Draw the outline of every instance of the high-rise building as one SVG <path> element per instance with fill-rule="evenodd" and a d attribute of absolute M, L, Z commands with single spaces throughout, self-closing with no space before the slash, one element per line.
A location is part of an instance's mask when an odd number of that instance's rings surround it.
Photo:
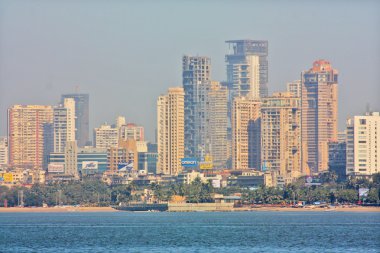
<path fill-rule="evenodd" d="M 318 172 L 328 170 L 328 144 L 329 140 L 337 140 L 337 95 L 338 71 L 332 68 L 329 62 L 324 60 L 318 60 L 313 63 L 313 67 L 309 70 L 302 73 L 301 78 L 302 89 L 301 99 L 302 143 L 304 143 L 303 153 L 303 159 L 306 159 L 310 172 Z"/>
<path fill-rule="evenodd" d="M 119 138 L 123 140 L 132 139 L 133 139 L 137 141 L 144 141 L 144 127 L 142 126 L 137 125 L 133 123 L 127 123 L 129 124 L 124 124 L 120 126 L 119 131 Z"/>
<path fill-rule="evenodd" d="M 185 94 L 184 100 L 185 116 L 185 155 L 188 157 L 196 157 L 198 149 L 197 136 L 197 131 L 199 120 L 199 116 L 197 113 L 197 108 L 199 101 L 199 89 L 202 82 L 210 81 L 211 69 L 211 61 L 209 57 L 199 56 L 190 56 L 184 55 L 182 61 L 182 67 L 183 87 Z"/>
<path fill-rule="evenodd" d="M 65 151 L 64 149 L 65 157 L 65 174 L 73 176 L 74 178 L 78 178 L 78 169 L 77 165 L 78 163 L 77 159 L 78 155 L 78 150 L 77 146 L 76 141 L 68 141 L 65 146 Z"/>
<path fill-rule="evenodd" d="M 289 92 L 283 93 L 274 93 L 272 97 L 263 98 L 261 106 L 261 161 L 263 170 L 276 171 L 285 183 L 290 183 L 302 175 L 301 166 L 301 113 L 300 98 L 293 96 L 293 94 Z"/>
<path fill-rule="evenodd" d="M 66 94 L 62 95 L 62 105 L 65 98 L 73 98 L 75 101 L 75 118 L 76 116 L 75 125 L 76 131 L 75 135 L 75 139 L 76 139 L 79 147 L 81 147 L 86 146 L 86 145 L 89 140 L 89 94 L 80 94 L 74 93 L 76 94 Z"/>
<path fill-rule="evenodd" d="M 67 142 L 75 141 L 75 103 L 74 99 L 70 98 L 64 98 L 63 104 L 59 105 L 58 107 L 54 108 L 53 112 L 54 116 L 53 117 L 54 139 L 54 152 L 59 153 L 64 152 L 65 148 Z"/>
<path fill-rule="evenodd" d="M 176 175 L 182 171 L 181 160 L 184 156 L 184 96 L 185 96 L 183 88 L 175 87 L 177 88 L 169 88 L 168 94 L 159 97 L 157 103 L 157 124 L 158 154 L 157 173 L 172 175 Z"/>
<path fill-rule="evenodd" d="M 0 137 L 0 169 L 2 166 L 6 166 L 8 163 L 8 141 L 7 137 Z"/>
<path fill-rule="evenodd" d="M 287 83 L 287 92 L 289 92 L 293 94 L 293 96 L 298 97 L 300 98 L 301 96 L 301 80 L 295 80 L 295 81 Z"/>
<path fill-rule="evenodd" d="M 232 169 L 238 170 L 245 169 L 260 169 L 261 165 L 261 143 L 260 139 L 261 117 L 261 102 L 255 99 L 247 97 L 236 97 L 233 102 L 232 115 Z"/>
<path fill-rule="evenodd" d="M 231 92 L 231 102 L 233 97 L 240 96 L 245 96 L 251 93 L 255 99 L 268 96 L 268 86 L 267 88 L 268 80 L 268 41 L 262 40 L 230 40 L 226 41 L 232 48 L 232 52 L 226 55 L 227 69 L 227 84 Z"/>
<path fill-rule="evenodd" d="M 43 163 L 44 143 L 44 123 L 53 123 L 53 109 L 51 106 L 35 105 L 14 105 L 8 109 L 8 129 L 9 151 L 9 164 L 14 167 L 41 168 Z"/>
<path fill-rule="evenodd" d="M 346 179 L 346 141 L 342 142 L 338 140 L 339 141 L 331 141 L 328 143 L 329 153 L 329 171 L 334 172 L 338 177 L 338 181 L 342 181 Z"/>
<path fill-rule="evenodd" d="M 355 116 L 347 120 L 347 164 L 346 169 L 347 175 L 360 175 L 367 176 L 380 172 L 380 112 L 371 112 L 361 116 Z"/>
<path fill-rule="evenodd" d="M 54 152 L 54 123 L 47 123 L 43 124 L 43 141 L 44 139 L 43 148 L 44 146 L 43 155 L 43 163 L 42 167 L 45 171 L 46 170 L 48 169 L 49 159 L 50 154 Z M 53 117 L 54 119 L 54 114 Z"/>
<path fill-rule="evenodd" d="M 208 104 L 206 126 L 207 131 L 206 142 L 208 147 L 207 152 L 212 158 L 214 168 L 226 168 L 227 164 L 228 157 L 228 142 L 227 137 L 228 117 L 227 110 L 228 92 L 226 87 L 222 87 L 218 82 L 211 82 L 206 102 Z"/>
<path fill-rule="evenodd" d="M 106 149 L 110 147 L 113 147 L 118 145 L 118 128 L 114 128 L 110 125 L 104 124 L 99 127 L 100 128 L 95 128 L 94 131 L 94 144 L 96 148 Z"/>

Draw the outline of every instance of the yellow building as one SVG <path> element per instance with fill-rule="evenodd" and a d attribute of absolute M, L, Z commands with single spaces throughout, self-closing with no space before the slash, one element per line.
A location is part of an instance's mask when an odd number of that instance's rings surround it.
<path fill-rule="evenodd" d="M 260 114 L 261 102 L 257 100 L 247 97 L 238 97 L 234 99 L 232 111 L 232 168 L 236 170 L 249 169 L 253 168 L 258 169 L 260 168 Z"/>
<path fill-rule="evenodd" d="M 169 88 L 168 94 L 159 97 L 157 103 L 157 134 L 158 154 L 157 173 L 160 173 L 170 175 L 178 175 L 182 170 L 181 163 L 181 159 L 184 158 L 184 92 L 183 88 L 176 87 L 178 88 Z"/>
<path fill-rule="evenodd" d="M 301 151 L 302 147 L 301 142 L 301 124 L 300 99 L 289 92 L 283 93 L 275 93 L 270 97 L 264 98 L 261 107 L 261 161 L 266 170 L 279 172 L 279 176 L 281 176 L 286 183 L 290 183 L 302 174 L 301 167 Z"/>

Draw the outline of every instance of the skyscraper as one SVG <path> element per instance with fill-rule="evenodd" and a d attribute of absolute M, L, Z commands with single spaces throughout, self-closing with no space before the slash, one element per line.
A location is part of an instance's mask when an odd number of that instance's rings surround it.
<path fill-rule="evenodd" d="M 53 109 L 54 118 L 53 116 L 54 138 L 54 153 L 62 153 L 65 149 L 66 143 L 71 141 L 75 141 L 75 103 L 74 99 L 70 98 L 64 98 L 63 104 Z"/>
<path fill-rule="evenodd" d="M 359 116 L 355 116 L 347 120 L 347 146 L 346 158 L 347 164 L 346 169 L 347 175 L 362 175 L 367 176 L 380 172 L 380 112 L 372 112 Z"/>
<path fill-rule="evenodd" d="M 10 165 L 16 167 L 21 167 L 34 168 L 38 169 L 42 167 L 43 162 L 44 144 L 44 123 L 53 123 L 53 109 L 51 106 L 37 105 L 15 105 L 8 109 L 8 128 L 9 150 Z"/>
<path fill-rule="evenodd" d="M 75 138 L 77 141 L 78 146 L 81 147 L 85 146 L 86 144 L 89 140 L 89 94 L 64 94 L 63 96 L 62 94 L 62 99 L 61 103 L 63 104 L 64 99 L 67 98 L 73 98 L 75 102 L 75 118 L 76 116 L 75 127 L 76 129 Z"/>
<path fill-rule="evenodd" d="M 232 169 L 238 170 L 239 169 L 260 169 L 261 165 L 261 146 L 260 136 L 261 120 L 261 101 L 248 97 L 236 97 L 233 102 L 232 115 Z"/>
<path fill-rule="evenodd" d="M 199 114 L 197 114 L 197 108 L 199 101 L 199 92 L 200 84 L 206 81 L 210 81 L 211 67 L 211 62 L 210 58 L 202 56 L 190 56 L 184 55 L 182 61 L 182 67 L 183 87 L 185 94 L 184 100 L 185 116 L 185 155 L 188 157 L 196 157 L 198 152 L 198 145 L 197 141 L 199 138 L 197 135 L 197 130 L 199 122 Z"/>
<path fill-rule="evenodd" d="M 181 159 L 184 158 L 184 95 L 184 89 L 179 87 L 174 88 L 169 88 L 168 94 L 159 97 L 157 103 L 157 122 L 158 154 L 157 173 L 172 175 L 178 175 L 182 170 L 181 163 Z"/>
<path fill-rule="evenodd" d="M 309 168 L 311 172 L 316 172 L 323 171 L 328 169 L 328 140 L 337 140 L 337 95 L 338 71 L 332 68 L 329 62 L 325 60 L 318 60 L 313 63 L 313 67 L 309 70 L 302 73 L 301 78 L 301 105 L 302 109 L 301 113 L 302 129 L 302 143 L 304 143 L 303 152 L 303 159 L 306 159 Z"/>
<path fill-rule="evenodd" d="M 226 55 L 227 69 L 227 84 L 230 90 L 230 102 L 232 98 L 238 96 L 245 96 L 251 93 L 253 98 L 266 97 L 268 94 L 268 86 L 267 88 L 268 80 L 268 41 L 262 40 L 230 40 L 225 42 L 232 46 L 232 52 Z"/>
<path fill-rule="evenodd" d="M 264 98 L 261 107 L 261 155 L 262 169 L 278 172 L 278 175 L 282 178 L 285 183 L 290 183 L 295 179 L 301 176 L 301 125 L 300 98 L 293 96 L 293 94 L 289 92 L 283 93 L 274 93 L 273 96 Z"/>
<path fill-rule="evenodd" d="M 209 155 L 211 155 L 214 167 L 215 168 L 226 168 L 227 164 L 228 156 L 228 142 L 227 138 L 228 116 L 228 110 L 227 106 L 228 96 L 228 92 L 226 87 L 222 87 L 219 82 L 211 82 L 207 96 L 207 102 L 208 106 L 207 113 L 207 119 L 206 123 L 207 133 L 206 143 L 208 144 L 208 151 Z"/>

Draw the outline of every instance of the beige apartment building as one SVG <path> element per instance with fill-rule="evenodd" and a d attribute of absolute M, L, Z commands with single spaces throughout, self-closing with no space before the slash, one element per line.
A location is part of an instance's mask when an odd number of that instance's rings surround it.
<path fill-rule="evenodd" d="M 53 124 L 53 110 L 52 106 L 36 105 L 14 105 L 8 109 L 8 128 L 10 165 L 14 167 L 31 168 L 37 169 L 42 167 L 43 162 L 44 140 L 43 127 L 45 123 Z"/>
<path fill-rule="evenodd" d="M 295 96 L 290 92 L 274 93 L 273 96 L 262 99 L 261 112 L 261 162 L 264 171 L 277 171 L 282 180 L 286 183 L 290 183 L 302 175 L 301 166 L 301 115 L 300 98 Z"/>
<path fill-rule="evenodd" d="M 295 81 L 287 83 L 287 92 L 290 92 L 293 96 L 298 97 L 300 98 L 301 96 L 301 80 L 295 80 Z"/>
<path fill-rule="evenodd" d="M 351 175 L 368 176 L 380 172 L 380 112 L 372 112 L 365 115 L 351 117 L 347 121 L 347 134 L 346 138 L 347 142 L 346 147 L 346 174 Z"/>
<path fill-rule="evenodd" d="M 7 137 L 0 137 L 0 167 L 8 165 L 8 141 Z"/>
<path fill-rule="evenodd" d="M 179 87 L 174 88 L 169 88 L 167 95 L 163 95 L 158 98 L 157 105 L 157 135 L 158 153 L 157 172 L 160 173 L 170 175 L 178 175 L 182 170 L 181 163 L 181 159 L 184 158 L 184 89 Z"/>
<path fill-rule="evenodd" d="M 116 128 L 111 127 L 113 126 L 106 124 L 102 124 L 99 128 L 95 128 L 94 131 L 94 144 L 96 148 L 106 149 L 112 147 L 117 146 L 118 144 L 118 129 Z"/>
<path fill-rule="evenodd" d="M 69 142 L 75 141 L 75 100 L 72 98 L 64 98 L 62 102 L 64 103 L 53 109 L 53 115 L 54 149 L 54 153 L 63 153 L 65 149 L 66 143 Z"/>
<path fill-rule="evenodd" d="M 219 82 L 212 81 L 209 89 L 207 98 L 208 110 L 208 117 L 206 121 L 207 134 L 206 142 L 208 146 L 208 152 L 212 159 L 214 168 L 219 169 L 226 168 L 228 157 L 229 159 L 228 150 L 227 130 L 228 124 L 228 92 L 226 87 L 222 87 Z"/>
<path fill-rule="evenodd" d="M 337 139 L 337 95 L 338 71 L 332 68 L 331 64 L 325 60 L 318 60 L 313 63 L 313 67 L 309 70 L 302 73 L 301 78 L 301 99 L 302 143 L 304 144 L 303 157 L 307 163 L 308 169 L 312 172 L 318 172 L 328 170 L 328 141 Z"/>
<path fill-rule="evenodd" d="M 233 102 L 231 122 L 232 126 L 232 169 L 236 170 L 249 169 L 260 169 L 261 165 L 260 161 L 261 157 L 260 136 L 261 101 L 248 97 L 236 97 Z"/>

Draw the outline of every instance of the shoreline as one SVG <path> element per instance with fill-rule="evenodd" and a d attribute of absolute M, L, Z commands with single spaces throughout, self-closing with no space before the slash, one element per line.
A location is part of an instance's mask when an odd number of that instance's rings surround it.
<path fill-rule="evenodd" d="M 356 206 L 354 207 L 346 207 L 324 208 L 302 208 L 280 207 L 263 207 L 251 208 L 247 207 L 239 208 L 235 208 L 230 211 L 224 211 L 227 212 L 380 212 L 380 207 L 368 207 Z M 62 213 L 79 212 L 83 213 L 90 212 L 124 212 L 115 209 L 111 207 L 68 207 L 9 207 L 8 208 L 0 207 L 0 213 Z"/>

